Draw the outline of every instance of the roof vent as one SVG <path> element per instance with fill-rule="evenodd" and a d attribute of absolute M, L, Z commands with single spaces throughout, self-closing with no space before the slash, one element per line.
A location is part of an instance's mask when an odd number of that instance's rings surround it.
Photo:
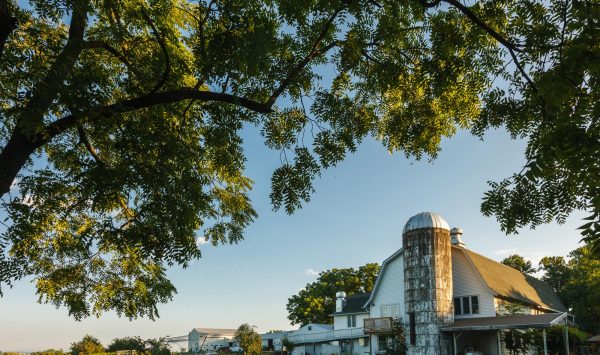
<path fill-rule="evenodd" d="M 453 227 L 455 228 L 452 228 L 450 233 L 451 235 L 451 244 L 457 246 L 464 247 L 465 245 L 462 240 L 463 229 L 459 228 Z"/>

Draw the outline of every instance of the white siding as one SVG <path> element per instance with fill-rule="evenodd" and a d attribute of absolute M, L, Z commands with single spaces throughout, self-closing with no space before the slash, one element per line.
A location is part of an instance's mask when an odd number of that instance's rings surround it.
<path fill-rule="evenodd" d="M 403 255 L 400 255 L 387 264 L 381 280 L 379 280 L 379 286 L 370 306 L 370 318 L 377 318 L 387 316 L 382 314 L 382 305 L 386 310 L 393 309 L 398 309 L 400 316 L 404 315 L 404 274 Z"/>
<path fill-rule="evenodd" d="M 344 329 L 348 329 L 348 321 L 347 317 L 350 315 L 345 314 L 343 315 L 338 315 L 334 316 L 334 329 L 337 330 Z M 356 326 L 352 328 L 362 328 L 364 324 L 364 320 L 365 318 L 369 318 L 369 314 L 367 313 L 362 313 L 358 314 L 354 314 L 356 317 Z"/>
<path fill-rule="evenodd" d="M 454 316 L 458 319 L 470 317 L 487 317 L 496 316 L 496 312 L 494 302 L 494 296 L 485 284 L 473 266 L 460 249 L 456 248 L 452 248 L 452 262 L 453 284 L 453 297 L 468 296 L 478 296 L 479 302 L 479 314 L 461 315 Z"/>

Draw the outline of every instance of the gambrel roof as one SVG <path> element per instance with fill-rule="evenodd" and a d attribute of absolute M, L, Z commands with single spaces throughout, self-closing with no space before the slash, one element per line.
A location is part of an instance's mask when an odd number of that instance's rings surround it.
<path fill-rule="evenodd" d="M 547 283 L 529 275 L 526 275 L 517 270 L 498 262 L 483 256 L 465 248 L 453 246 L 453 251 L 462 251 L 472 263 L 484 282 L 495 295 L 539 306 L 546 309 L 561 312 L 566 312 L 566 308 L 553 290 Z"/>

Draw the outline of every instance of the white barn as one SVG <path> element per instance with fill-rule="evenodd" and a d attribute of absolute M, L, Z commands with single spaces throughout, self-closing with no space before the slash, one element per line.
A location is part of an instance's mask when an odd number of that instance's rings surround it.
<path fill-rule="evenodd" d="M 567 323 L 567 314 L 564 306 L 548 284 L 467 249 L 462 241 L 462 230 L 450 227 L 442 217 L 434 213 L 427 212 L 418 214 L 409 219 L 403 230 L 402 247 L 384 261 L 372 293 L 346 296 L 342 291 L 337 294 L 336 310 L 333 314 L 335 329 L 310 336 L 295 336 L 296 331 L 289 336 L 297 345 L 293 355 L 314 354 L 382 354 L 390 339 L 392 321 L 397 318 L 404 326 L 409 354 L 507 354 L 500 338 L 500 330 L 512 328 L 547 328 L 554 325 Z M 506 303 L 518 304 L 522 310 L 519 315 L 506 315 Z"/>
<path fill-rule="evenodd" d="M 193 353 L 204 352 L 209 350 L 213 350 L 215 351 L 222 347 L 228 347 L 234 345 L 235 329 L 202 328 L 194 328 L 188 335 L 188 351 Z"/>

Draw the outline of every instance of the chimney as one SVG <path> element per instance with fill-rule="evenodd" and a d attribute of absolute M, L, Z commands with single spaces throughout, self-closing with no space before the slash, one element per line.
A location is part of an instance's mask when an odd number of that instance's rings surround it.
<path fill-rule="evenodd" d="M 462 240 L 463 229 L 455 227 L 451 229 L 451 244 L 457 246 L 464 247 L 465 245 Z"/>
<path fill-rule="evenodd" d="M 341 291 L 336 293 L 336 312 L 342 312 L 344 307 L 346 294 L 344 291 Z"/>

